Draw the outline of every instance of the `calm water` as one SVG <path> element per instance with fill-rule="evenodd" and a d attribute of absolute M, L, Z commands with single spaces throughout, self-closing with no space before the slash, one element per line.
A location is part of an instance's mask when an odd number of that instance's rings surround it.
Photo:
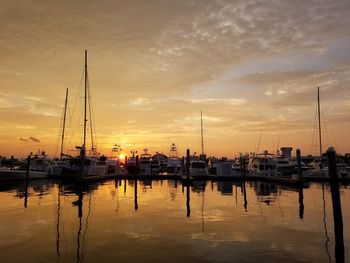
<path fill-rule="evenodd" d="M 303 200 L 298 190 L 259 182 L 247 182 L 245 188 L 238 182 L 202 182 L 190 187 L 183 187 L 179 182 L 171 181 L 116 181 L 112 180 L 80 189 L 70 186 L 63 186 L 47 181 L 30 182 L 27 199 L 25 197 L 24 184 L 0 188 L 0 254 L 1 262 L 183 262 L 335 262 L 335 243 L 332 203 L 329 185 L 312 184 L 302 192 Z M 342 186 L 341 191 L 342 213 L 344 225 L 344 239 L 345 261 L 349 261 L 350 241 L 350 187 Z"/>

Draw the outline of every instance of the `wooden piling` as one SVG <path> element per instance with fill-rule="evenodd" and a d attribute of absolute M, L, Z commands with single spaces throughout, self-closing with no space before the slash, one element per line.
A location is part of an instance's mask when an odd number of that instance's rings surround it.
<path fill-rule="evenodd" d="M 186 154 L 186 174 L 188 180 L 190 177 L 190 149 L 187 149 Z"/>
<path fill-rule="evenodd" d="M 328 170 L 330 179 L 330 184 L 332 200 L 333 208 L 334 227 L 335 243 L 335 253 L 336 263 L 341 262 L 341 263 L 345 261 L 344 256 L 344 247 L 343 228 L 342 211 L 341 206 L 341 202 L 339 190 L 339 184 L 336 163 L 336 153 L 333 148 L 329 148 L 327 151 Z"/>
<path fill-rule="evenodd" d="M 298 180 L 301 181 L 302 179 L 302 172 L 303 174 L 301 167 L 301 153 L 300 149 L 298 149 L 296 150 L 297 162 L 297 168 Z"/>
<path fill-rule="evenodd" d="M 25 194 L 24 205 L 25 209 L 27 207 L 28 193 L 28 183 L 29 179 L 30 167 L 31 155 L 28 155 L 27 162 L 26 180 L 25 183 Z"/>
<path fill-rule="evenodd" d="M 246 162 L 245 157 L 242 158 L 243 164 L 243 178 L 246 178 Z"/>

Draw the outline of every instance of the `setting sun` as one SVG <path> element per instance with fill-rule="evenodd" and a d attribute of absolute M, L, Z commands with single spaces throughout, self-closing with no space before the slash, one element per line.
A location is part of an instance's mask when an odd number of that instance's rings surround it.
<path fill-rule="evenodd" d="M 120 154 L 119 157 L 120 160 L 124 160 L 125 159 L 125 155 L 124 154 Z"/>

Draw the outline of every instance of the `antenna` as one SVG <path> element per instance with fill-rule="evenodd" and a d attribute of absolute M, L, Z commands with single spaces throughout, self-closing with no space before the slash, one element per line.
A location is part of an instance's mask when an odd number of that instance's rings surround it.
<path fill-rule="evenodd" d="M 278 138 L 277 147 L 276 153 L 279 153 L 279 148 L 281 133 L 281 132 L 280 130 Z"/>
<path fill-rule="evenodd" d="M 260 136 L 258 142 L 256 153 L 258 154 L 259 148 L 260 148 L 260 144 L 262 136 L 262 132 L 261 130 Z"/>

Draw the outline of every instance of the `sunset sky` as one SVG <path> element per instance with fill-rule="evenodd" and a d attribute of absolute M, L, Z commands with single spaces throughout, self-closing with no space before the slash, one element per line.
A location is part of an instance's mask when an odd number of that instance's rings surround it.
<path fill-rule="evenodd" d="M 103 0 L 95 1 L 1 0 L 0 17 L 0 155 L 24 156 L 41 148 L 52 155 L 57 152 L 56 148 L 66 88 L 69 88 L 69 104 L 71 113 L 82 76 L 85 48 L 89 53 L 89 81 L 92 95 L 97 145 L 100 152 L 108 154 L 115 143 L 119 143 L 127 154 L 132 149 L 141 150 L 146 147 L 152 153 L 158 151 L 168 153 L 171 143 L 176 143 L 182 156 L 187 148 L 200 153 L 200 111 L 203 110 L 205 150 L 207 155 L 232 156 L 238 152 L 275 151 L 278 145 L 300 148 L 303 154 L 318 154 L 318 147 L 315 117 L 318 85 L 321 93 L 323 148 L 333 145 L 340 153 L 350 152 L 349 128 L 350 124 L 350 0 L 278 0 L 272 1 L 172 0 Z M 75 129 L 75 138 L 80 138 L 83 122 L 71 124 L 70 134 Z M 67 149 L 82 142 L 67 138 Z M 82 92 L 76 102 L 77 113 L 82 103 Z"/>

